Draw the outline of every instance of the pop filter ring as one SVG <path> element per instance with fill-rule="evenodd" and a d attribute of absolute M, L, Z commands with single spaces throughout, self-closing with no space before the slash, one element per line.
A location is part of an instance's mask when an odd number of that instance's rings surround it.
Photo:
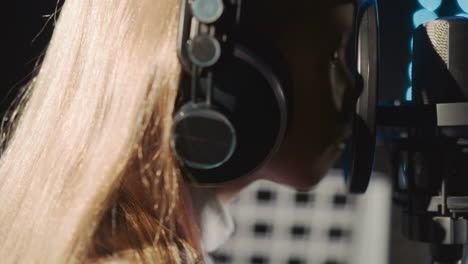
<path fill-rule="evenodd" d="M 357 102 L 356 115 L 354 116 L 351 140 L 348 152 L 349 164 L 345 165 L 345 169 L 348 191 L 352 193 L 363 193 L 366 191 L 372 172 L 374 158 L 376 137 L 376 107 L 378 98 L 377 91 L 379 80 L 379 30 L 378 7 L 376 1 L 362 1 L 359 5 L 356 20 L 357 37 L 356 42 L 356 58 L 357 64 L 356 73 L 356 80 L 363 82 L 363 91 Z"/>

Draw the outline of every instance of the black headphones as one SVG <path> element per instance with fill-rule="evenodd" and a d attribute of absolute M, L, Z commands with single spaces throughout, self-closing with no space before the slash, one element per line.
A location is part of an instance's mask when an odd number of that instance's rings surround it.
<path fill-rule="evenodd" d="M 172 133 L 175 153 L 184 164 L 187 171 L 184 173 L 190 180 L 199 184 L 216 184 L 229 181 L 251 172 L 262 165 L 276 151 L 285 135 L 288 119 L 288 102 L 286 88 L 289 82 L 286 69 L 275 69 L 273 65 L 286 65 L 282 63 L 276 63 L 271 60 L 276 56 L 261 55 L 236 40 L 243 38 L 240 33 L 243 26 L 240 18 L 243 4 L 241 0 L 234 1 L 212 0 L 182 0 L 180 14 L 178 41 L 178 55 L 184 70 L 182 75 L 179 102 L 176 108 Z"/>
<path fill-rule="evenodd" d="M 277 150 L 285 136 L 292 108 L 292 82 L 284 59 L 266 42 L 250 41 L 248 20 L 253 19 L 258 15 L 248 10 L 262 10 L 251 7 L 262 1 L 223 0 L 181 0 L 177 46 L 179 59 L 183 67 L 178 98 L 172 130 L 172 147 L 177 157 L 184 165 L 184 175 L 192 182 L 203 185 L 214 185 L 230 181 L 250 173 L 263 165 Z"/>

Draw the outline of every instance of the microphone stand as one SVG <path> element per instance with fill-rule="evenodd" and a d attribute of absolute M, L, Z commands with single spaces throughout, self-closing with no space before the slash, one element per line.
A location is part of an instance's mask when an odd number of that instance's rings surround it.
<path fill-rule="evenodd" d="M 463 245 L 468 243 L 468 140 L 464 139 L 468 134 L 468 109 L 468 103 L 451 103 L 449 104 L 415 105 L 392 107 L 378 107 L 377 112 L 379 126 L 397 127 L 401 127 L 400 132 L 404 131 L 404 137 L 398 136 L 391 140 L 389 144 L 392 154 L 394 189 L 394 202 L 403 207 L 403 232 L 409 239 L 430 244 L 431 259 L 433 264 L 460 264 L 463 257 Z"/>

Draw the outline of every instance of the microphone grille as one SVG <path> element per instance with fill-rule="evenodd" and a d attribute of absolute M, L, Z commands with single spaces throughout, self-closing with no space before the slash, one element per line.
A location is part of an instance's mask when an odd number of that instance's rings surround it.
<path fill-rule="evenodd" d="M 433 46 L 437 53 L 445 63 L 447 66 L 449 63 L 449 24 L 447 20 L 439 20 L 433 21 L 430 23 L 426 23 L 424 26 L 426 27 L 426 31 L 431 42 Z"/>
<path fill-rule="evenodd" d="M 413 101 L 419 103 L 447 103 L 464 102 L 468 101 L 468 48 L 468 19 L 459 17 L 446 17 L 425 23 L 416 29 L 414 34 L 413 53 L 412 81 Z"/>

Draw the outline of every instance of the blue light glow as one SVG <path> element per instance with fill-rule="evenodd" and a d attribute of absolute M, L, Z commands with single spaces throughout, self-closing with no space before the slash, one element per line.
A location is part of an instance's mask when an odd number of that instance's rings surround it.
<path fill-rule="evenodd" d="M 411 86 L 407 88 L 405 96 L 405 100 L 408 101 L 412 101 L 412 88 Z"/>
<path fill-rule="evenodd" d="M 468 14 L 466 13 L 460 13 L 455 16 L 464 17 L 468 18 Z"/>
<path fill-rule="evenodd" d="M 428 10 L 433 11 L 440 7 L 442 0 L 418 0 L 421 6 L 422 6 Z"/>
<path fill-rule="evenodd" d="M 408 76 L 409 80 L 412 80 L 412 62 L 410 62 L 408 66 Z"/>
<path fill-rule="evenodd" d="M 436 19 L 439 17 L 434 12 L 424 9 L 420 9 L 413 14 L 413 22 L 414 28 L 416 28 L 420 25 L 426 22 L 428 22 Z"/>
<path fill-rule="evenodd" d="M 468 0 L 458 0 L 458 4 L 463 11 L 468 12 Z"/>
<path fill-rule="evenodd" d="M 410 48 L 410 52 L 414 51 L 413 50 L 413 41 L 414 39 L 412 35 L 409 42 Z"/>

